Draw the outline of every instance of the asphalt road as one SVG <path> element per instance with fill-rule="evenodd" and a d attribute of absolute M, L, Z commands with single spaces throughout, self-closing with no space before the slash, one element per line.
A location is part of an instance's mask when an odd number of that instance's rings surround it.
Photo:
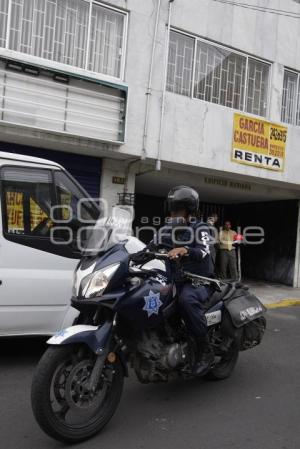
<path fill-rule="evenodd" d="M 133 377 L 126 382 L 124 393 L 120 406 L 112 421 L 100 434 L 88 442 L 76 446 L 77 448 L 94 449 L 110 448 L 117 449 L 269 449 L 300 449 L 300 307 L 293 308 L 272 310 L 268 314 L 268 331 L 261 346 L 241 354 L 236 370 L 230 379 L 220 382 L 207 382 L 200 380 L 189 382 L 178 381 L 165 385 L 141 385 Z M 0 341 L 0 446 L 4 449 L 52 449 L 65 446 L 44 435 L 35 422 L 30 407 L 30 387 L 32 374 L 37 361 L 44 349 L 44 342 L 39 340 Z"/>

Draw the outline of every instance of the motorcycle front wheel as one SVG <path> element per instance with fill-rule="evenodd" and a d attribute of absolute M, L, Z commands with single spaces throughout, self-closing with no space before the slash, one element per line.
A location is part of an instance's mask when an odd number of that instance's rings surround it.
<path fill-rule="evenodd" d="M 118 358 L 114 364 L 106 362 L 94 393 L 88 388 L 90 376 L 97 357 L 84 345 L 70 345 L 68 346 L 52 346 L 45 352 L 38 365 L 32 381 L 31 400 L 34 415 L 41 429 L 51 437 L 62 442 L 75 443 L 86 440 L 100 431 L 112 417 L 119 403 L 122 393 L 124 381 L 124 374 L 122 364 Z"/>

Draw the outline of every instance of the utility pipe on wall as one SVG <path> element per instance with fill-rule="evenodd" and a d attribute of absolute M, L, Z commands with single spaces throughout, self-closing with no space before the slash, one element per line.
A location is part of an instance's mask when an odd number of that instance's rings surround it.
<path fill-rule="evenodd" d="M 143 138 L 141 158 L 135 159 L 130 161 L 127 165 L 125 171 L 125 181 L 123 191 L 125 195 L 128 191 L 128 187 L 129 175 L 130 169 L 133 164 L 142 160 L 146 159 L 147 153 L 148 125 L 149 121 L 150 99 L 152 94 L 152 80 L 153 76 L 154 60 L 156 48 L 158 28 L 161 6 L 161 0 L 158 0 L 156 14 L 154 33 L 153 40 L 151 57 L 147 89 L 146 94 L 146 99 L 145 118 L 144 125 Z"/>
<path fill-rule="evenodd" d="M 172 5 L 175 0 L 169 0 L 168 18 L 166 35 L 165 44 L 165 54 L 164 65 L 163 84 L 162 97 L 161 106 L 161 110 L 160 125 L 159 132 L 158 147 L 157 158 L 155 166 L 156 171 L 161 171 L 161 148 L 162 140 L 164 125 L 165 105 L 166 93 L 167 73 L 168 67 L 169 42 L 171 23 L 172 9 Z"/>
<path fill-rule="evenodd" d="M 145 116 L 144 127 L 143 138 L 142 155 L 141 159 L 145 159 L 147 154 L 147 148 L 148 128 L 149 116 L 150 104 L 150 100 L 152 93 L 152 83 L 153 73 L 154 61 L 157 39 L 158 28 L 161 6 L 161 0 L 158 0 L 155 25 L 153 40 L 151 59 L 150 66 L 148 82 L 148 85 L 146 93 L 146 105 Z"/>

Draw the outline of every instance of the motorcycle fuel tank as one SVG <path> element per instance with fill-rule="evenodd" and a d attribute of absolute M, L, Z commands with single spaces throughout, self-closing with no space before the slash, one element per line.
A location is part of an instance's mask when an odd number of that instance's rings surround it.
<path fill-rule="evenodd" d="M 169 305 L 173 298 L 173 292 L 172 285 L 165 282 L 157 278 L 150 278 L 137 288 L 124 297 L 118 305 L 118 313 L 137 330 L 144 330 L 156 327 L 163 321 L 163 310 Z"/>

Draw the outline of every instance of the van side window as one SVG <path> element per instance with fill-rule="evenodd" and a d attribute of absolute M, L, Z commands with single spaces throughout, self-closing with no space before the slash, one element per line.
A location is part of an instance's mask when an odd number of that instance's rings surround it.
<path fill-rule="evenodd" d="M 4 227 L 4 233 L 12 235 L 17 235 L 43 237 L 49 237 L 50 233 L 50 228 L 54 225 L 52 224 L 50 211 L 54 201 L 51 170 L 36 169 L 16 167 L 5 167 L 1 170 L 2 186 L 2 192 Z"/>
<path fill-rule="evenodd" d="M 99 210 L 95 203 L 85 198 L 87 194 L 64 171 L 57 169 L 52 170 L 48 169 L 6 165 L 0 171 L 2 203 L 3 234 L 6 239 L 13 242 L 53 254 L 69 258 L 81 258 L 80 249 L 86 240 L 88 232 L 86 228 L 92 226 L 98 218 Z"/>

